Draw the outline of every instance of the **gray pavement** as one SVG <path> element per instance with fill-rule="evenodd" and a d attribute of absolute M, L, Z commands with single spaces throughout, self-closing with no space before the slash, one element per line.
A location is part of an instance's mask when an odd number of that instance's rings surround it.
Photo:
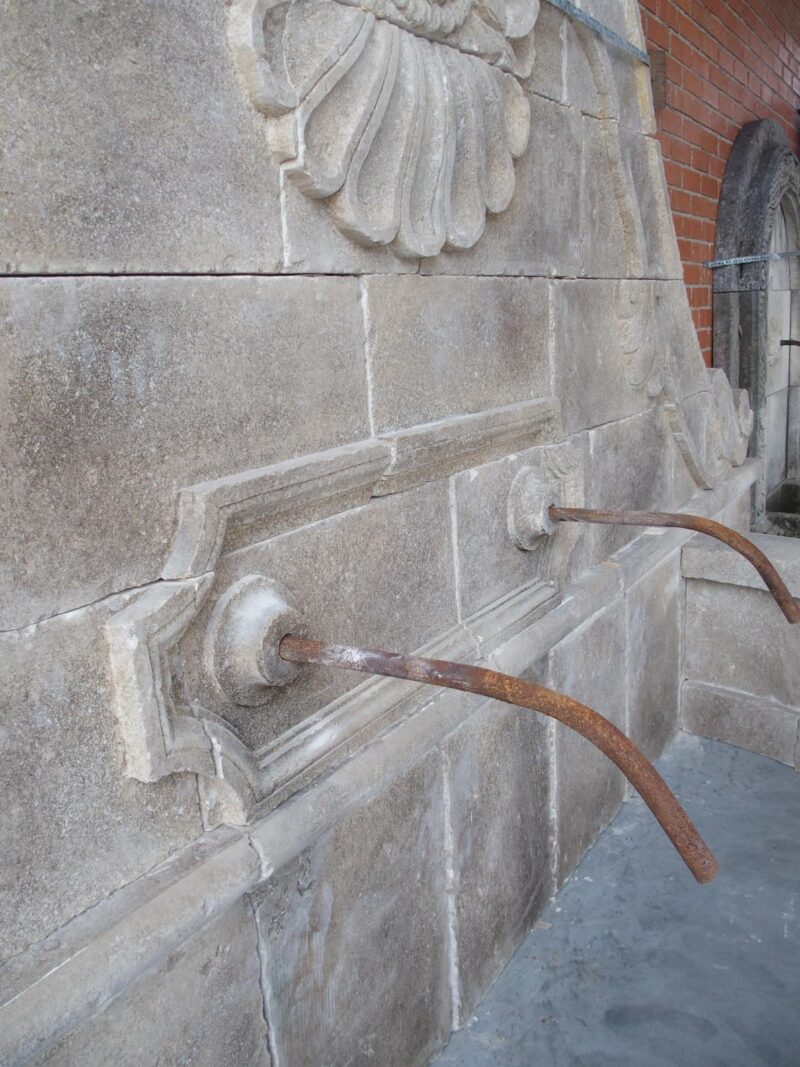
<path fill-rule="evenodd" d="M 658 765 L 719 859 L 722 870 L 713 884 L 697 886 L 638 797 L 629 800 L 523 943 L 474 1016 L 433 1063 L 437 1067 L 672 1067 L 785 1067 L 800 1065 L 800 773 L 765 758 L 719 743 L 680 734 Z"/>

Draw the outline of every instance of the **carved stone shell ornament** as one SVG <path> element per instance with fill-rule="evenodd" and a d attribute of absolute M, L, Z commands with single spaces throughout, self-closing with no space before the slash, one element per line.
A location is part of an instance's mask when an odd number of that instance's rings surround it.
<path fill-rule="evenodd" d="M 323 0 L 233 0 L 228 29 L 238 71 L 255 107 L 268 118 L 270 151 L 306 196 L 325 200 L 339 228 L 364 245 L 390 245 L 400 256 L 433 256 L 444 248 L 465 250 L 476 243 L 484 229 L 486 212 L 499 213 L 509 205 L 514 189 L 514 161 L 527 147 L 531 112 L 519 80 L 530 74 L 534 56 L 532 31 L 540 10 L 537 0 Z"/>

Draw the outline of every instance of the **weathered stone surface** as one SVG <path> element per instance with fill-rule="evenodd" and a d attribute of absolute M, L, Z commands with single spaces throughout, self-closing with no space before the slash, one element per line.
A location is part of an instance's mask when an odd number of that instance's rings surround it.
<path fill-rule="evenodd" d="M 472 250 L 445 253 L 422 262 L 422 271 L 427 274 L 492 275 L 504 274 L 537 276 L 558 275 L 573 276 L 579 274 L 582 226 L 575 224 L 582 214 L 581 153 L 581 121 L 572 110 L 535 95 L 530 98 L 533 141 L 515 167 L 516 185 L 514 195 L 506 212 L 489 218 L 482 238 Z M 543 3 L 542 12 L 553 10 Z"/>
<path fill-rule="evenodd" d="M 798 628 L 788 625 L 769 592 L 706 581 L 692 580 L 686 585 L 686 675 L 689 679 L 772 699 L 792 707 L 800 707 L 800 674 L 797 670 L 798 654 Z"/>
<path fill-rule="evenodd" d="M 101 272 L 268 272 L 280 269 L 282 241 L 277 167 L 269 159 L 260 120 L 241 93 L 226 45 L 226 6 L 211 0 L 179 0 L 166 6 L 133 0 L 57 5 L 11 1 L 0 13 L 2 82 L 8 88 L 0 101 L 0 127 L 7 132 L 0 169 L 3 206 L 0 210 L 0 269 L 6 272 L 80 273 Z"/>
<path fill-rule="evenodd" d="M 609 760 L 584 738 L 560 724 L 555 724 L 556 795 L 556 854 L 555 883 L 560 886 L 574 869 L 584 852 L 613 817 L 624 797 L 624 778 Z M 622 599 L 613 602 L 553 648 L 548 658 L 547 685 L 590 706 L 625 731 L 626 724 L 626 646 L 625 609 Z"/>
<path fill-rule="evenodd" d="M 2 627 L 13 627 L 96 600 L 106 594 L 156 579 L 172 542 L 177 492 L 182 486 L 369 436 L 361 313 L 356 281 L 327 279 L 137 279 L 8 280 L 0 286 L 0 345 L 4 351 L 6 412 L 1 436 L 7 476 L 4 520 L 8 547 L 2 582 Z"/>
<path fill-rule="evenodd" d="M 588 434 L 587 472 L 585 492 L 586 506 L 601 509 L 657 510 L 670 506 L 670 456 L 667 443 L 669 437 L 657 410 L 651 409 L 641 414 L 596 428 Z M 590 524 L 585 531 L 576 554 L 576 565 L 580 560 L 584 567 L 606 559 L 642 532 L 640 528 L 625 526 L 607 526 Z"/>
<path fill-rule="evenodd" d="M 653 283 L 654 311 L 653 331 L 665 366 L 671 370 L 673 391 L 677 398 L 689 397 L 709 388 L 708 371 L 701 352 L 683 280 L 660 280 Z"/>
<path fill-rule="evenodd" d="M 54 1046 L 37 1064 L 64 1067 L 84 1067 L 88 1064 L 158 1064 L 167 1067 L 217 1067 L 224 1063 L 270 1067 L 271 1061 L 261 993 L 255 922 L 250 906 L 242 901 L 165 959 L 160 970 L 146 975 L 111 1006 Z"/>
<path fill-rule="evenodd" d="M 571 443 L 530 450 L 458 475 L 453 479 L 453 492 L 460 602 L 463 617 L 467 617 L 520 586 L 537 580 L 562 585 L 568 576 L 571 556 L 581 531 L 578 526 L 564 524 L 553 537 L 542 536 L 529 551 L 522 551 L 512 540 L 508 526 L 508 502 L 512 484 L 522 468 L 533 466 L 545 484 L 561 488 L 562 504 L 582 507 L 585 454 Z"/>
<path fill-rule="evenodd" d="M 765 588 L 763 581 L 750 563 L 739 554 L 720 543 L 697 535 L 684 547 L 682 555 L 682 572 L 685 577 L 760 590 Z M 795 539 L 749 532 L 747 536 L 775 565 L 794 597 L 800 597 L 800 545 Z"/>
<path fill-rule="evenodd" d="M 556 394 L 561 401 L 566 433 L 570 433 L 611 422 L 643 411 L 649 403 L 644 390 L 632 388 L 628 377 L 618 313 L 617 282 L 580 280 L 553 283 Z"/>
<path fill-rule="evenodd" d="M 566 30 L 566 16 L 557 8 L 544 1 L 541 5 L 535 29 L 535 42 L 536 52 L 533 70 L 524 85 L 534 94 L 563 103 L 564 91 L 564 45 Z M 538 131 L 535 118 L 531 118 L 534 135 L 534 141 L 538 140 Z"/>
<path fill-rule="evenodd" d="M 655 128 L 648 68 L 639 60 L 603 40 L 593 30 L 568 19 L 566 33 L 566 97 L 569 104 L 592 116 L 616 120 L 633 130 L 653 133 Z M 577 6 L 640 49 L 646 50 L 637 3 L 629 0 L 581 0 Z"/>
<path fill-rule="evenodd" d="M 278 1062 L 298 1067 L 318 1067 L 322 1063 L 408 1067 L 425 1064 L 450 1031 L 451 1009 L 445 883 L 445 855 L 442 770 L 439 755 L 431 755 L 350 815 L 285 868 L 275 873 L 256 897 L 267 1011 Z"/>
<path fill-rule="evenodd" d="M 492 702 L 479 711 L 443 745 L 450 825 L 449 860 L 451 865 L 458 968 L 458 1023 L 463 1026 L 542 908 L 551 893 L 551 847 L 548 728 L 542 716 Z"/>
<path fill-rule="evenodd" d="M 526 148 L 530 125 L 529 107 L 518 80 L 529 76 L 534 56 L 532 31 L 539 12 L 539 2 L 488 11 L 471 1 L 443 12 L 436 7 L 407 10 L 403 4 L 338 5 L 325 0 L 299 9 L 273 13 L 247 0 L 231 0 L 230 49 L 251 102 L 264 116 L 271 155 L 284 163 L 284 174 L 307 197 L 324 200 L 338 228 L 365 245 L 390 245 L 403 255 L 435 255 L 442 247 L 469 248 L 480 238 L 487 213 L 503 211 L 514 188 L 513 162 Z"/>
<path fill-rule="evenodd" d="M 0 787 L 5 800 L 0 829 L 0 849 L 4 858 L 0 880 L 0 912 L 3 917 L 1 959 L 18 952 L 110 892 L 148 870 L 201 831 L 195 776 L 176 776 L 157 784 L 144 784 L 125 778 L 118 726 L 110 710 L 110 682 L 103 626 L 115 604 L 116 597 L 102 605 L 68 614 L 15 634 L 3 635 L 0 660 L 2 704 L 0 743 L 3 753 Z"/>
<path fill-rule="evenodd" d="M 800 718 L 797 709 L 788 708 L 766 697 L 754 697 L 741 692 L 686 681 L 682 688 L 682 726 L 691 732 L 761 754 L 790 766 L 795 766 L 795 756 Z"/>
<path fill-rule="evenodd" d="M 677 551 L 628 589 L 625 596 L 628 649 L 628 734 L 650 760 L 655 760 L 678 728 L 681 662 L 681 587 L 679 555 Z"/>
<path fill-rule="evenodd" d="M 361 274 L 389 274 L 414 273 L 419 269 L 420 259 L 400 255 L 385 246 L 365 246 L 341 231 L 331 217 L 325 201 L 309 199 L 292 182 L 284 178 L 282 195 L 283 229 L 285 244 L 283 269 L 286 273 Z"/>
<path fill-rule="evenodd" d="M 459 414 L 466 414 L 551 393 L 548 351 L 548 312 L 547 283 L 541 280 L 461 278 L 405 276 L 367 278 L 365 285 L 368 356 L 371 368 L 372 410 L 375 427 L 379 433 Z"/>
<path fill-rule="evenodd" d="M 623 159 L 636 198 L 644 245 L 644 278 L 682 279 L 683 273 L 667 191 L 661 150 L 657 140 L 643 136 L 622 128 L 620 132 L 620 141 Z"/>
<path fill-rule="evenodd" d="M 260 574 L 281 582 L 292 594 L 308 623 L 310 636 L 341 643 L 409 652 L 456 624 L 457 620 L 447 484 L 439 481 L 405 493 L 374 500 L 370 504 L 221 557 L 215 580 L 197 617 L 181 642 L 185 694 L 233 723 L 247 743 L 257 748 L 364 680 L 358 673 L 310 667 L 289 687 L 272 691 L 260 706 L 243 708 L 223 696 L 209 674 L 203 651 L 210 614 L 220 594 L 246 574 Z"/>
<path fill-rule="evenodd" d="M 581 215 L 580 238 L 581 245 L 580 274 L 590 277 L 611 278 L 641 273 L 631 255 L 630 238 L 623 229 L 622 207 L 629 212 L 635 205 L 628 177 L 619 166 L 619 126 L 614 122 L 583 116 L 581 122 L 583 153 L 583 173 L 581 193 Z M 616 196 L 609 196 L 609 189 L 615 189 L 621 181 Z"/>

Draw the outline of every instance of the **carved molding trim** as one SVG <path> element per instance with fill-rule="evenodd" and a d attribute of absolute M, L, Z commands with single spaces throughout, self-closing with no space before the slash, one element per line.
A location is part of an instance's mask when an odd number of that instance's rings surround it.
<path fill-rule="evenodd" d="M 185 488 L 178 496 L 178 526 L 163 576 L 110 619 L 106 631 L 114 685 L 114 705 L 125 747 L 127 775 L 149 782 L 175 772 L 198 773 L 207 823 L 243 823 L 317 774 L 333 754 L 361 744 L 384 725 L 400 699 L 398 686 L 386 683 L 386 697 L 369 682 L 280 735 L 262 750 L 252 750 L 220 715 L 191 700 L 184 692 L 179 645 L 212 590 L 219 556 L 368 502 L 372 498 L 444 477 L 467 466 L 562 437 L 558 402 L 546 398 L 415 427 L 380 440 L 368 440 Z M 473 659 L 482 640 L 460 625 L 428 646 L 428 654 Z M 553 595 L 553 587 L 540 583 L 520 593 L 523 614 L 528 614 Z M 511 624 L 506 604 L 497 606 L 500 628 Z"/>
<path fill-rule="evenodd" d="M 325 199 L 338 227 L 362 245 L 390 245 L 400 256 L 433 256 L 444 248 L 462 249 L 474 246 L 484 229 L 486 212 L 502 212 L 511 200 L 515 184 L 513 162 L 527 147 L 531 112 L 519 80 L 529 75 L 534 57 L 533 32 L 540 0 L 327 0 L 234 0 L 229 17 L 229 37 L 238 74 L 253 104 L 267 119 L 270 151 L 294 183 L 310 198 Z"/>

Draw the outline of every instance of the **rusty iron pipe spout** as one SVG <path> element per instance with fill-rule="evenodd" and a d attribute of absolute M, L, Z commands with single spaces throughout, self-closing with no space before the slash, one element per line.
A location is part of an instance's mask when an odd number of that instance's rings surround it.
<path fill-rule="evenodd" d="M 476 694 L 542 713 L 561 722 L 587 739 L 599 749 L 618 767 L 648 806 L 699 884 L 710 882 L 718 871 L 718 863 L 684 810 L 661 776 L 628 737 L 599 713 L 565 695 L 519 678 L 479 667 L 376 650 L 338 646 L 290 635 L 280 641 L 279 655 L 292 663 L 310 663 L 415 681 Z"/>
<path fill-rule="evenodd" d="M 800 603 L 793 597 L 777 570 L 765 554 L 752 542 L 734 530 L 716 521 L 695 515 L 678 513 L 635 511 L 604 511 L 586 508 L 570 508 L 553 505 L 547 511 L 553 521 L 581 522 L 649 527 L 669 527 L 682 528 L 707 535 L 720 541 L 747 559 L 759 573 L 788 622 L 794 624 L 800 622 Z"/>

